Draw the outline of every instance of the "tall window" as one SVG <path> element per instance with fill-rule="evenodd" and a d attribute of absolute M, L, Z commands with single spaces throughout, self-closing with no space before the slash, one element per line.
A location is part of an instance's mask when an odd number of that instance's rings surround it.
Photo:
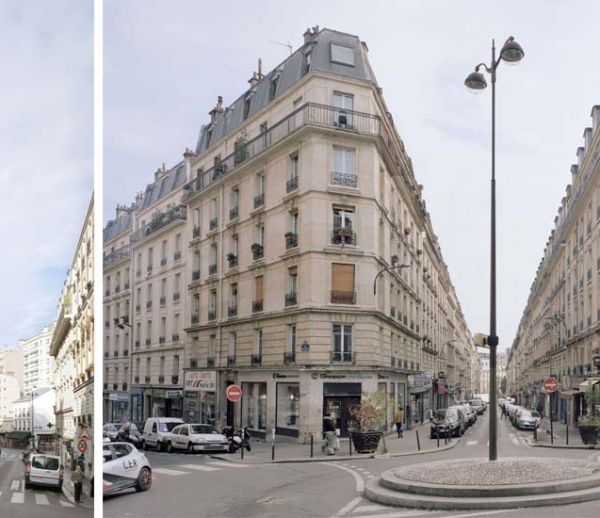
<path fill-rule="evenodd" d="M 232 188 L 230 195 L 230 214 L 229 212 L 230 219 L 236 219 L 239 215 L 239 198 L 240 194 L 238 185 Z"/>
<path fill-rule="evenodd" d="M 255 333 L 254 354 L 260 356 L 262 355 L 263 337 L 263 333 L 262 329 L 257 329 L 256 328 Z"/>
<path fill-rule="evenodd" d="M 148 260 L 147 269 L 148 272 L 151 272 L 153 268 L 153 249 L 151 246 L 148 250 L 147 257 Z"/>
<path fill-rule="evenodd" d="M 352 361 L 352 325 L 337 324 L 333 324 L 333 348 L 332 361 L 340 361 L 347 362 Z"/>
<path fill-rule="evenodd" d="M 237 337 L 235 332 L 230 332 L 228 338 L 228 356 L 231 357 L 235 358 L 236 352 L 236 345 Z"/>
<path fill-rule="evenodd" d="M 175 257 L 176 259 L 180 257 L 181 255 L 181 235 L 180 233 L 175 235 Z"/>
<path fill-rule="evenodd" d="M 356 235 L 354 229 L 354 209 L 342 207 L 333 207 L 333 222 L 332 243 L 337 244 L 345 244 L 356 245 Z"/>
<path fill-rule="evenodd" d="M 290 324 L 292 325 L 288 325 L 287 348 L 287 352 L 291 353 L 291 354 L 295 355 L 296 349 L 296 324 Z"/>
<path fill-rule="evenodd" d="M 331 302 L 341 304 L 355 304 L 355 299 L 354 285 L 355 283 L 355 266 L 352 264 L 344 264 L 334 263 L 332 266 L 332 275 Z"/>
<path fill-rule="evenodd" d="M 179 299 L 180 293 L 181 277 L 181 273 L 176 273 L 174 279 L 173 292 L 173 296 L 174 300 L 178 301 Z"/>
<path fill-rule="evenodd" d="M 255 301 L 260 302 L 262 303 L 263 299 L 263 275 L 255 277 Z"/>
<path fill-rule="evenodd" d="M 295 294 L 297 293 L 298 285 L 298 277 L 297 268 L 293 267 L 288 270 L 288 289 L 289 293 L 293 293 Z"/>
<path fill-rule="evenodd" d="M 355 172 L 355 150 L 353 149 L 334 146 L 333 151 L 333 170 L 331 182 L 334 184 L 349 187 L 357 187 L 357 178 Z"/>
<path fill-rule="evenodd" d="M 275 97 L 277 93 L 277 90 L 280 76 L 279 73 L 276 73 L 271 80 L 269 90 L 269 101 L 272 101 Z"/>
<path fill-rule="evenodd" d="M 152 339 L 152 321 L 150 320 L 147 321 L 146 332 L 146 345 L 149 346 L 151 345 Z"/>
<path fill-rule="evenodd" d="M 265 199 L 265 176 L 264 172 L 261 172 L 256 175 L 256 186 L 255 193 L 254 208 L 264 205 Z"/>
<path fill-rule="evenodd" d="M 159 341 L 161 344 L 165 342 L 166 330 L 166 317 L 161 317 L 160 324 L 160 332 Z"/>
<path fill-rule="evenodd" d="M 334 125 L 342 127 L 352 127 L 353 96 L 349 94 L 336 92 L 338 93 L 334 93 L 333 100 L 334 106 L 336 109 L 334 113 Z"/>
<path fill-rule="evenodd" d="M 161 265 L 162 265 L 166 264 L 167 260 L 167 240 L 163 240 L 161 246 Z"/>

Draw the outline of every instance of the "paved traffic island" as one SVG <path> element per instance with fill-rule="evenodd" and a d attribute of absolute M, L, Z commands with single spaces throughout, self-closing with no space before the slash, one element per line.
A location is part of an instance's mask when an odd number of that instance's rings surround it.
<path fill-rule="evenodd" d="M 382 504 L 413 508 L 443 510 L 490 509 L 507 509 L 568 504 L 600 499 L 600 462 L 594 461 L 585 462 L 568 459 L 505 458 L 492 462 L 485 459 L 451 460 L 410 465 L 402 468 L 394 468 L 383 473 L 379 479 L 373 479 L 366 484 L 365 497 Z"/>

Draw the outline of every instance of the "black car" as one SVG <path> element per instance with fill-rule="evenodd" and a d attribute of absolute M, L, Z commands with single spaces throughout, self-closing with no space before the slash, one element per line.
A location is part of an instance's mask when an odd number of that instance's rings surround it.
<path fill-rule="evenodd" d="M 121 426 L 117 434 L 116 441 L 121 442 L 128 442 L 132 444 L 137 447 L 141 446 L 142 442 L 143 436 L 136 424 L 132 422 L 124 422 Z"/>
<path fill-rule="evenodd" d="M 432 439 L 438 437 L 448 437 L 455 436 L 457 437 L 462 436 L 466 428 L 466 423 L 465 416 L 462 410 L 458 408 L 449 408 L 445 409 L 439 409 L 435 411 L 431 420 L 430 437 Z"/>

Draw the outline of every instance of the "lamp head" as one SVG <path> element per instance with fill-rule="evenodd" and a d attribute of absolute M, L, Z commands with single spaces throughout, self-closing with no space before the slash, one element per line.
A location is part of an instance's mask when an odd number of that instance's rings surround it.
<path fill-rule="evenodd" d="M 487 87 L 487 83 L 483 74 L 477 71 L 473 71 L 475 72 L 470 73 L 466 79 L 465 84 L 469 90 L 473 93 L 480 93 Z"/>
<path fill-rule="evenodd" d="M 524 52 L 522 48 L 514 39 L 514 37 L 510 36 L 505 43 L 501 50 L 500 55 L 501 59 L 510 64 L 515 64 L 522 60 L 524 56 Z"/>

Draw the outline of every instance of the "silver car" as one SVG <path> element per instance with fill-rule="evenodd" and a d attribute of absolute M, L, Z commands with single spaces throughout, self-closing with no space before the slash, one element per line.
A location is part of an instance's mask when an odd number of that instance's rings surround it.
<path fill-rule="evenodd" d="M 224 435 L 217 432 L 214 427 L 208 424 L 183 424 L 177 426 L 169 433 L 165 435 L 165 440 L 167 444 L 167 451 L 172 452 L 175 450 L 186 450 L 190 453 L 198 451 L 228 451 L 229 440 Z"/>

